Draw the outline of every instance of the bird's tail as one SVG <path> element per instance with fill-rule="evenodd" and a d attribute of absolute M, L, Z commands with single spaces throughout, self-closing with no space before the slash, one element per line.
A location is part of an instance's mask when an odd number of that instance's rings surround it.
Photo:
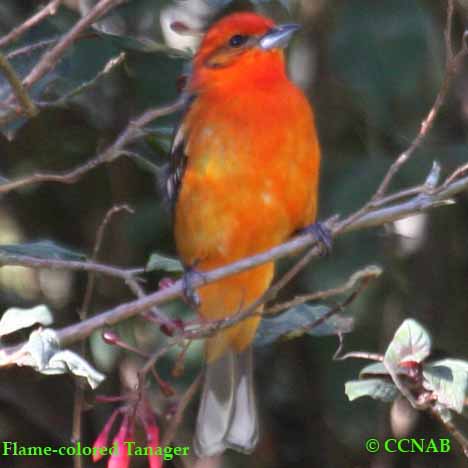
<path fill-rule="evenodd" d="M 258 439 L 258 425 L 253 384 L 253 364 L 251 347 L 240 353 L 229 351 L 213 362 L 207 364 L 204 384 L 197 421 L 194 444 L 194 450 L 199 457 L 205 457 L 219 454 L 227 448 L 231 448 L 248 454 L 254 449 Z"/>

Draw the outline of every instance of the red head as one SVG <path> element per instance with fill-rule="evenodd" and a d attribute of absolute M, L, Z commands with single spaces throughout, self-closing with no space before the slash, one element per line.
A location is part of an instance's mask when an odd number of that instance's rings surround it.
<path fill-rule="evenodd" d="M 194 59 L 193 66 L 193 75 L 190 86 L 193 91 L 201 91 L 212 87 L 237 86 L 255 82 L 267 82 L 273 79 L 285 79 L 284 61 L 282 49 L 287 43 L 292 34 L 299 28 L 295 25 L 275 26 L 274 22 L 270 19 L 254 13 L 236 13 L 225 17 L 216 23 L 208 30 Z"/>

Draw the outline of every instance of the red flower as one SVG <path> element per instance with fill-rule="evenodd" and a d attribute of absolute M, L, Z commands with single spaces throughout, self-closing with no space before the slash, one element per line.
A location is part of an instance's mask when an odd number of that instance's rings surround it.
<path fill-rule="evenodd" d="M 113 446 L 116 447 L 114 452 L 109 459 L 108 468 L 128 468 L 130 464 L 130 458 L 128 452 L 128 448 L 125 442 L 133 441 L 133 425 L 127 413 L 123 419 L 119 430 L 113 440 Z"/>
<path fill-rule="evenodd" d="M 96 462 L 103 458 L 104 454 L 104 450 L 108 448 L 109 434 L 117 416 L 121 411 L 120 409 L 116 409 L 112 414 L 106 423 L 98 436 L 95 441 L 93 445 L 93 453 L 92 458 L 93 462 Z"/>
<path fill-rule="evenodd" d="M 144 414 L 140 414 L 145 431 L 146 435 L 147 445 L 153 449 L 154 455 L 148 455 L 149 463 L 150 468 L 162 468 L 163 464 L 161 456 L 155 454 L 159 446 L 160 438 L 160 433 L 159 428 L 157 425 L 155 416 L 149 404 L 146 404 L 144 410 L 143 408 Z"/>
<path fill-rule="evenodd" d="M 142 396 L 131 403 L 121 407 L 113 412 L 93 444 L 93 454 L 92 458 L 94 462 L 100 461 L 107 452 L 110 456 L 107 467 L 110 468 L 128 468 L 130 465 L 129 446 L 128 442 L 134 442 L 134 434 L 135 416 L 137 416 L 146 433 L 147 447 L 151 447 L 154 454 L 148 454 L 149 468 L 162 468 L 163 464 L 163 459 L 160 455 L 156 455 L 160 441 L 159 428 L 156 422 L 155 414 L 146 398 Z M 119 429 L 112 442 L 112 447 L 108 445 L 110 433 L 115 422 L 116 417 L 121 414 L 123 415 Z"/>

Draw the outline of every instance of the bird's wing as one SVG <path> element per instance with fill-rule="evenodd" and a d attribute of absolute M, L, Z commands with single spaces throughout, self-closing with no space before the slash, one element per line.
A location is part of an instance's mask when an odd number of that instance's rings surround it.
<path fill-rule="evenodd" d="M 186 144 L 186 130 L 184 127 L 184 118 L 196 96 L 190 96 L 187 100 L 179 125 L 175 128 L 174 135 L 170 152 L 170 161 L 165 175 L 164 188 L 165 197 L 172 209 L 174 209 L 180 188 L 186 165 L 187 157 L 185 152 Z"/>

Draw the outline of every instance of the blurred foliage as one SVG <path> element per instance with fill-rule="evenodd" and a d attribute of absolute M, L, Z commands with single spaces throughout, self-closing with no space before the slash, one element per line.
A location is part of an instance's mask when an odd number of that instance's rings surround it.
<path fill-rule="evenodd" d="M 434 0 L 352 1 L 328 0 L 265 1 L 193 0 L 182 1 L 131 0 L 114 11 L 75 43 L 57 67 L 34 86 L 31 94 L 43 107 L 37 118 L 15 122 L 0 135 L 0 176 L 15 177 L 41 170 L 61 171 L 85 162 L 116 137 L 130 120 L 149 107 L 168 103 L 177 96 L 177 77 L 187 69 L 187 48 L 178 53 L 166 47 L 160 19 L 166 8 L 181 8 L 201 24 L 229 11 L 254 8 L 280 21 L 299 22 L 305 27 L 289 49 L 291 73 L 314 103 L 323 153 L 320 217 L 349 213 L 361 206 L 373 192 L 393 159 L 411 142 L 436 95 L 442 79 L 444 63 L 443 30 L 445 18 L 445 4 Z M 416 454 L 366 454 L 363 444 L 367 437 L 390 438 L 395 423 L 414 416 L 416 423 L 409 436 L 426 438 L 447 436 L 435 422 L 423 416 L 402 415 L 380 403 L 363 399 L 350 405 L 344 392 L 344 384 L 359 372 L 359 363 L 330 361 L 338 343 L 336 337 L 306 336 L 265 346 L 256 350 L 257 383 L 262 422 L 262 439 L 254 457 L 228 453 L 221 464 L 225 467 L 305 468 L 314 466 L 424 468 L 439 467 L 441 460 Z M 383 350 L 405 317 L 415 317 L 451 357 L 468 358 L 466 281 L 468 273 L 468 197 L 460 195 L 456 205 L 431 212 L 418 236 L 406 240 L 396 230 L 379 229 L 351 234 L 337 240 L 332 255 L 315 262 L 279 296 L 286 300 L 299 294 L 342 284 L 350 274 L 369 263 L 380 263 L 385 273 L 346 311 L 355 321 L 355 330 L 345 338 L 345 348 Z M 178 116 L 170 116 L 154 123 L 148 138 L 131 149 L 139 153 L 142 165 L 125 158 L 95 170 L 73 185 L 46 184 L 27 188 L 3 196 L 0 208 L 0 236 L 8 245 L 49 239 L 74 251 L 91 254 L 97 229 L 109 207 L 126 202 L 135 209 L 135 215 L 117 215 L 106 232 L 99 261 L 130 267 L 145 266 L 152 252 L 174 256 L 171 222 L 150 168 L 164 163 L 170 131 Z M 0 421 L 3 439 L 36 445 L 65 443 L 70 438 L 73 390 L 69 377 L 43 377 L 21 368 L 2 373 Z M 462 72 L 431 135 L 395 180 L 392 189 L 423 182 L 436 158 L 446 174 L 467 160 L 468 81 Z M 87 275 L 78 272 L 66 280 L 65 275 L 34 271 L 33 278 L 16 273 L 14 286 L 0 275 L 2 311 L 12 306 L 28 307 L 49 302 L 60 292 L 62 300 L 53 304 L 57 326 L 76 322 L 83 298 Z M 88 8 L 93 2 L 70 1 L 55 14 L 5 50 L 19 74 L 24 77 L 46 49 L 78 20 L 81 8 Z M 95 333 L 88 346 L 94 363 L 109 376 L 98 392 L 116 395 L 133 386 L 140 359 L 108 345 Z M 164 344 L 165 336 L 139 318 L 117 326 L 123 340 L 148 352 Z M 179 391 L 185 390 L 201 367 L 201 343 L 196 343 L 188 349 L 185 374 L 176 380 L 171 374 L 177 354 L 172 353 L 159 364 L 160 375 Z M 133 297 L 118 280 L 99 276 L 89 314 L 99 312 Z M 34 13 L 38 1 L 1 0 L 0 9 L 0 36 Z M 83 443 L 91 443 L 113 408 L 97 404 L 85 417 Z M 190 444 L 196 405 L 191 404 L 175 444 Z M 154 384 L 153 403 L 162 418 L 174 405 Z M 187 320 L 193 315 L 181 300 L 162 307 L 167 314 Z M 442 459 L 445 467 L 466 467 L 466 460 L 456 447 Z M 52 458 L 45 460 L 30 458 L 28 466 L 70 466 L 70 459 Z M 146 274 L 146 289 L 153 290 L 167 273 L 152 270 Z M 124 62 L 96 80 L 97 73 L 122 52 L 127 53 Z M 0 76 L 0 101 L 9 93 L 7 82 Z M 23 466 L 24 459 L 4 458 L 9 467 Z M 454 31 L 457 45 L 465 18 L 460 17 Z M 278 275 L 293 261 L 289 258 L 278 264 Z M 43 42 L 42 46 L 24 53 L 19 49 Z M 144 466 L 145 460 L 134 460 L 134 466 Z M 410 250 L 404 248 L 404 241 L 413 242 Z"/>

